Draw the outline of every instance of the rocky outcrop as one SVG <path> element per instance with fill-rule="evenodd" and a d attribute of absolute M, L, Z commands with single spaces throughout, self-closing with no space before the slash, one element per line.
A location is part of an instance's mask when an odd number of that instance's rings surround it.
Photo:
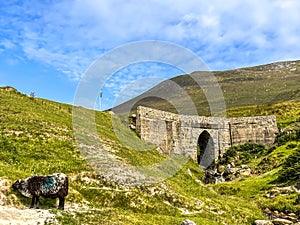
<path fill-rule="evenodd" d="M 268 220 L 256 220 L 254 223 L 254 225 L 300 225 L 300 218 L 294 213 L 288 213 L 288 214 L 281 212 L 275 211 L 271 211 L 271 210 L 267 208 L 264 210 L 264 214 L 270 219 Z"/>
<path fill-rule="evenodd" d="M 300 225 L 299 221 L 294 223 L 293 221 L 285 219 L 277 218 L 273 220 L 255 220 L 254 225 Z"/>
<path fill-rule="evenodd" d="M 209 167 L 205 172 L 205 178 L 204 182 L 207 184 L 215 184 L 226 181 L 231 181 L 238 177 L 242 178 L 243 177 L 247 177 L 251 176 L 252 172 L 251 168 L 250 167 L 246 165 L 242 165 L 238 167 L 234 167 L 233 165 L 229 164 L 225 166 L 223 165 L 218 165 Z"/>

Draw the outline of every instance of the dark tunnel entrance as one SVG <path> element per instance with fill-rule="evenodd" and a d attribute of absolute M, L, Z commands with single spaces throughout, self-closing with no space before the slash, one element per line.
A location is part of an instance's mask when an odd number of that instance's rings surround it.
<path fill-rule="evenodd" d="M 205 130 L 200 135 L 198 139 L 197 152 L 197 161 L 199 165 L 206 169 L 208 167 L 213 163 L 215 158 L 214 153 L 214 145 L 213 140 L 210 134 Z"/>

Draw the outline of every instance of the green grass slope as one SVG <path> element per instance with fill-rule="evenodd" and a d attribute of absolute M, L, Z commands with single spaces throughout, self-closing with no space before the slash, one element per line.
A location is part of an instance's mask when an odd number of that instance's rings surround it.
<path fill-rule="evenodd" d="M 265 207 L 281 210 L 285 201 L 291 205 L 284 204 L 291 211 L 299 212 L 298 206 L 292 203 L 296 197 L 295 192 L 286 199 L 279 195 L 276 203 L 264 197 L 266 190 L 271 190 L 277 183 L 291 185 L 286 181 L 277 179 L 285 171 L 298 169 L 294 165 L 298 158 L 296 153 L 299 146 L 295 130 L 297 130 L 299 118 L 299 106 L 294 103 L 285 103 L 286 115 L 281 109 L 277 113 L 282 116 L 281 123 L 282 128 L 281 145 L 275 146 L 273 150 L 260 156 L 257 160 L 275 160 L 281 162 L 275 167 L 265 169 L 263 174 L 245 179 L 218 185 L 204 185 L 201 181 L 204 175 L 202 169 L 194 162 L 190 160 L 173 176 L 161 183 L 147 186 L 125 187 L 96 172 L 84 159 L 76 144 L 72 124 L 72 106 L 36 98 L 31 98 L 11 88 L 0 88 L 0 180 L 6 180 L 10 183 L 18 179 L 35 174 L 48 174 L 56 172 L 64 172 L 70 177 L 70 192 L 66 200 L 66 211 L 52 210 L 60 224 L 158 224 L 179 224 L 186 219 L 190 219 L 199 224 L 252 224 L 254 220 L 264 218 L 262 211 Z M 125 145 L 117 138 L 112 126 L 110 113 L 94 112 L 97 125 L 98 134 L 101 142 L 111 150 L 111 154 L 122 162 L 131 165 L 152 165 L 169 157 L 159 154 L 154 150 L 141 152 Z M 6 197 L 6 204 L 12 206 L 23 208 L 30 204 L 30 200 L 23 197 L 10 189 L 1 190 Z M 41 199 L 41 207 L 48 209 L 53 209 L 55 204 L 53 200 Z M 269 113 L 273 110 L 272 105 L 261 106 L 260 113 Z M 258 113 L 254 107 L 242 109 L 250 115 Z M 251 159 L 248 164 L 259 165 L 260 161 L 255 161 Z M 241 113 L 241 109 L 229 113 L 234 114 Z M 297 179 L 297 173 L 293 180 Z"/>

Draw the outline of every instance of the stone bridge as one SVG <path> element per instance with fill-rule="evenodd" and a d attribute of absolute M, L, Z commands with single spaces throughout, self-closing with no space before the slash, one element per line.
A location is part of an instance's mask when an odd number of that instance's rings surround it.
<path fill-rule="evenodd" d="M 276 116 L 243 117 L 237 118 L 224 118 L 184 115 L 180 115 L 141 106 L 137 108 L 136 128 L 137 132 L 143 140 L 156 144 L 162 152 L 169 154 L 181 154 L 189 156 L 199 163 L 202 167 L 206 168 L 221 156 L 232 146 L 242 144 L 249 142 L 261 143 L 268 146 L 274 143 L 277 131 Z"/>

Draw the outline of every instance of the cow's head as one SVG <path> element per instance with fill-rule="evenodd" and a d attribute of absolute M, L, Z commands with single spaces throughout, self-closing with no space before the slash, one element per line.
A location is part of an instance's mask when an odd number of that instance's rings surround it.
<path fill-rule="evenodd" d="M 29 191 L 28 188 L 27 182 L 26 181 L 28 180 L 25 180 L 27 179 L 23 180 L 22 179 L 17 181 L 12 185 L 13 190 L 16 190 L 20 192 L 23 196 L 28 197 L 32 197 L 32 196 Z"/>
<path fill-rule="evenodd" d="M 14 190 L 18 190 L 22 185 L 22 180 L 19 180 L 15 182 L 12 186 L 12 187 Z"/>
<path fill-rule="evenodd" d="M 17 181 L 12 185 L 12 188 L 15 190 L 25 190 L 27 187 L 26 180 L 21 179 Z"/>

